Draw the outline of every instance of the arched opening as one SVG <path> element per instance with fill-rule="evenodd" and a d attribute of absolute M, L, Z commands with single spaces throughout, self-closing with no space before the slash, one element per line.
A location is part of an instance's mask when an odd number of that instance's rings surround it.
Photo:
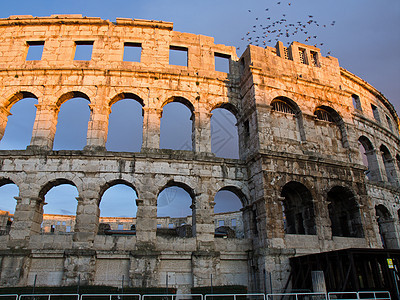
<path fill-rule="evenodd" d="M 99 233 L 104 233 L 104 229 L 119 230 L 136 230 L 136 218 L 137 208 L 136 201 L 138 198 L 137 193 L 132 184 L 122 180 L 116 180 L 106 185 L 103 189 L 99 206 L 100 208 Z"/>
<path fill-rule="evenodd" d="M 170 181 L 159 193 L 157 200 L 157 234 L 168 234 L 173 236 L 188 237 L 192 237 L 193 221 L 194 223 L 192 206 L 194 199 L 194 193 L 192 189 L 184 184 L 172 181 Z"/>
<path fill-rule="evenodd" d="M 359 149 L 362 159 L 363 164 L 369 168 L 366 172 L 366 175 L 370 181 L 377 181 L 381 180 L 378 164 L 377 158 L 372 144 L 368 138 L 364 136 L 361 136 L 358 141 L 359 145 Z"/>
<path fill-rule="evenodd" d="M 273 99 L 271 103 L 272 111 L 282 113 L 271 125 L 277 128 L 276 132 L 280 134 L 281 138 L 287 139 L 291 139 L 299 141 L 305 141 L 306 139 L 304 127 L 303 123 L 303 119 L 301 111 L 297 104 L 292 100 L 286 97 L 281 96 Z"/>
<path fill-rule="evenodd" d="M 336 186 L 329 191 L 327 196 L 329 215 L 331 222 L 332 236 L 349 237 L 355 237 L 359 238 L 364 237 L 363 229 L 359 207 L 356 201 L 353 193 L 347 188 Z"/>
<path fill-rule="evenodd" d="M 347 135 L 344 122 L 338 113 L 333 109 L 327 106 L 318 106 L 315 111 L 314 114 L 317 120 L 327 122 L 324 124 L 320 123 L 316 128 L 317 130 L 317 134 L 321 139 L 319 144 L 329 146 L 326 150 L 332 152 L 333 149 L 338 149 L 338 145 L 337 141 L 340 141 L 342 147 L 349 147 L 348 142 Z M 326 128 L 325 130 L 322 130 L 322 126 Z"/>
<path fill-rule="evenodd" d="M 316 229 L 314 207 L 311 193 L 304 185 L 298 182 L 288 182 L 282 189 L 281 196 L 285 198 L 282 202 L 283 207 L 284 229 L 286 234 L 297 234 L 316 235 Z"/>
<path fill-rule="evenodd" d="M 190 102 L 183 98 L 173 98 L 173 100 L 165 105 L 163 109 L 160 128 L 160 149 L 186 150 L 193 151 L 193 145 L 192 141 L 193 139 L 194 119 L 193 108 Z"/>
<path fill-rule="evenodd" d="M 384 165 L 387 177 L 388 182 L 391 183 L 397 183 L 397 176 L 395 168 L 394 161 L 387 147 L 383 145 L 381 145 L 380 149 Z"/>
<path fill-rule="evenodd" d="M 8 116 L 8 120 L 4 135 L 0 142 L 0 150 L 14 150 L 25 149 L 30 143 L 32 136 L 33 127 L 36 115 L 36 109 L 35 104 L 39 103 L 34 95 L 28 93 L 21 96 L 23 100 L 16 101 L 12 106 L 10 110 L 11 115 Z"/>
<path fill-rule="evenodd" d="M 16 201 L 14 197 L 17 197 L 19 194 L 19 190 L 18 186 L 8 179 L 0 179 L 0 200 L 1 198 L 0 205 L 0 235 L 7 235 L 10 231 L 14 216 L 16 205 Z"/>
<path fill-rule="evenodd" d="M 398 249 L 398 242 L 395 230 L 394 221 L 389 211 L 385 206 L 380 204 L 380 205 L 375 206 L 376 216 L 379 229 L 379 233 L 380 235 L 383 247 L 389 249 Z"/>
<path fill-rule="evenodd" d="M 215 194 L 214 200 L 215 204 L 214 209 L 215 236 L 218 237 L 239 238 L 243 238 L 245 234 L 242 211 L 243 205 L 243 196 L 237 188 L 231 187 L 224 187 Z"/>
<path fill-rule="evenodd" d="M 43 208 L 42 233 L 68 233 L 74 231 L 76 211 L 77 211 L 77 197 L 79 197 L 78 191 L 74 183 L 65 179 L 57 179 L 46 184 L 42 189 L 39 195 L 39 198 L 43 199 Z"/>
<path fill-rule="evenodd" d="M 89 119 L 90 119 L 90 110 L 88 101 L 90 102 L 88 97 L 81 93 L 73 93 L 67 96 L 73 97 L 66 101 L 62 101 L 65 97 L 60 98 L 59 103 L 62 103 L 58 115 L 58 119 L 54 141 L 53 150 L 82 150 L 86 145 L 87 132 Z"/>
<path fill-rule="evenodd" d="M 400 172 L 400 156 L 398 153 L 396 156 L 397 167 L 399 172 Z"/>
<path fill-rule="evenodd" d="M 212 110 L 211 125 L 211 149 L 214 154 L 218 157 L 238 159 L 239 157 L 239 145 L 238 134 L 237 121 L 235 116 L 226 106 L 221 106 Z"/>
<path fill-rule="evenodd" d="M 143 138 L 143 101 L 135 95 L 131 94 L 124 94 L 118 99 L 114 98 L 112 102 L 111 113 L 109 116 L 109 120 L 108 133 L 106 147 L 108 151 L 117 151 L 140 152 Z"/>

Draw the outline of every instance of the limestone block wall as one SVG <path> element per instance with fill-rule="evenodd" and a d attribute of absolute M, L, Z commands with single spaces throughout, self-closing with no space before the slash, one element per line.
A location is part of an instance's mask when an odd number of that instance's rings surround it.
<path fill-rule="evenodd" d="M 286 49 L 280 41 L 275 48 L 261 48 L 250 45 L 239 59 L 233 47 L 215 44 L 213 38 L 173 31 L 173 23 L 119 18 L 114 22 L 75 15 L 55 15 L 50 17 L 14 16 L 0 21 L 0 139 L 4 133 L 12 105 L 28 96 L 38 100 L 31 141 L 26 150 L 0 150 L 0 186 L 14 182 L 20 189 L 10 232 L 0 236 L 0 281 L 2 285 L 13 286 L 31 285 L 37 273 L 39 285 L 66 285 L 78 283 L 119 285 L 123 276 L 129 286 L 165 286 L 166 280 L 180 292 L 189 293 L 192 286 L 209 286 L 212 273 L 215 285 L 242 284 L 252 292 L 264 291 L 264 274 L 269 273 L 275 290 L 282 291 L 285 286 L 289 286 L 289 258 L 293 256 L 352 247 L 364 248 L 399 247 L 400 163 L 399 119 L 391 103 L 372 86 L 340 66 L 336 58 L 322 56 L 318 48 L 294 42 Z M 115 236 L 97 235 L 100 219 L 99 202 L 105 190 L 115 184 L 126 184 L 137 191 L 136 235 Z M 126 97 L 136 100 L 143 108 L 143 142 L 140 152 L 111 152 L 106 150 L 109 116 L 113 104 Z M 182 186 L 192 199 L 192 237 L 182 238 L 157 235 L 157 196 L 165 187 Z M 52 151 L 60 106 L 74 97 L 86 98 L 90 112 L 86 146 L 81 150 Z M 41 234 L 46 192 L 60 184 L 71 184 L 78 190 L 75 224 L 70 234 Z M 181 102 L 192 112 L 192 147 L 188 151 L 160 149 L 160 120 L 164 106 L 171 102 Z M 211 151 L 211 117 L 213 108 L 223 108 L 232 112 L 237 120 L 240 159 L 217 158 Z M 214 232 L 220 219 L 214 215 L 214 197 L 219 190 L 233 191 L 242 201 L 243 238 L 215 239 Z M 169 50 L 178 50 L 187 55 L 187 66 L 170 65 Z M 140 61 L 130 62 L 123 59 L 125 45 L 140 48 Z M 81 44 L 92 45 L 91 58 L 84 61 L 75 59 L 75 53 Z M 229 58 L 229 73 L 215 71 L 215 56 Z M 29 47 L 43 45 L 41 59 L 26 60 Z M 368 166 L 364 165 L 363 155 L 368 158 Z M 360 143 L 366 151 L 360 153 Z"/>

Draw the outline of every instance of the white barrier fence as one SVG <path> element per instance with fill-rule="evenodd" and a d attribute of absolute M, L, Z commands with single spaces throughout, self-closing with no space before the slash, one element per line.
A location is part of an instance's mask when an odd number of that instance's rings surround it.
<path fill-rule="evenodd" d="M 155 294 L 151 295 L 129 294 L 51 294 L 23 294 L 19 295 L 15 294 L 0 295 L 0 300 L 218 300 L 222 298 L 224 300 L 228 299 L 235 300 L 337 300 L 392 300 L 389 291 L 361 291 L 359 292 L 330 292 L 326 294 L 324 293 L 286 293 L 264 294 L 260 293 L 248 294 L 208 294 L 204 295 L 200 294 Z"/>

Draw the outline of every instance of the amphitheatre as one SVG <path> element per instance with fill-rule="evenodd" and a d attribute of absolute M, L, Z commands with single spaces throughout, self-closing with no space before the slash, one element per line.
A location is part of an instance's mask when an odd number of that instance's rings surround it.
<path fill-rule="evenodd" d="M 322 56 L 319 48 L 295 42 L 285 48 L 281 42 L 266 48 L 249 45 L 241 57 L 237 57 L 236 48 L 215 43 L 212 37 L 174 31 L 172 23 L 167 22 L 119 18 L 115 22 L 77 15 L 54 15 L 49 17 L 15 16 L 0 20 L 0 138 L 4 134 L 13 104 L 28 98 L 37 98 L 36 113 L 30 144 L 23 150 L 0 150 L 0 185 L 15 184 L 19 191 L 13 216 L 4 211 L 0 223 L 0 285 L 11 287 L 36 286 L 64 286 L 80 284 L 119 286 L 123 277 L 128 287 L 166 287 L 166 280 L 181 293 L 190 293 L 194 287 L 221 286 L 245 286 L 249 292 L 312 289 L 313 277 L 324 274 L 327 290 L 394 289 L 385 258 L 391 257 L 399 268 L 400 200 L 400 153 L 399 118 L 392 104 L 373 86 L 340 66 L 337 57 Z M 143 117 L 143 139 L 139 152 L 119 152 L 106 150 L 109 116 L 113 105 L 126 97 L 141 104 Z M 75 97 L 86 98 L 90 111 L 85 147 L 80 150 L 52 150 L 60 106 Z M 122 184 L 135 189 L 137 210 L 134 227 L 105 228 L 100 217 L 99 203 L 105 191 L 116 184 Z M 164 106 L 172 102 L 180 103 L 191 111 L 191 150 L 160 149 L 160 121 Z M 157 196 L 167 187 L 179 187 L 190 195 L 192 214 L 181 234 L 171 234 L 180 224 L 172 225 L 172 230 L 160 230 L 157 215 Z M 69 230 L 45 230 L 43 224 L 51 217 L 43 215 L 46 192 L 62 184 L 73 185 L 78 191 L 76 214 L 64 224 Z M 213 109 L 225 109 L 235 116 L 239 143 L 239 159 L 223 158 L 212 153 L 210 121 Z M 234 214 L 242 226 L 240 234 L 217 233 L 214 196 L 220 191 L 229 191 L 241 200 L 242 209 Z M 76 49 L 82 45 L 91 45 L 91 58 L 85 61 L 73 59 Z M 186 55 L 186 65 L 171 65 L 169 58 L 172 50 Z M 123 61 L 124 53 L 129 47 L 139 49 L 140 61 Z M 27 60 L 28 50 L 40 45 L 43 50 L 40 60 Z M 230 69 L 223 73 L 215 69 L 215 58 L 227 61 Z M 63 221 L 62 216 L 52 216 L 54 220 Z M 234 227 L 226 220 L 225 227 Z"/>

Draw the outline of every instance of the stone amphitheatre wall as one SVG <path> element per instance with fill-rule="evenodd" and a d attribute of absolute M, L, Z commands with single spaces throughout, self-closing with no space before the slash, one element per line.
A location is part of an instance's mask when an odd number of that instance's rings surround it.
<path fill-rule="evenodd" d="M 275 48 L 249 46 L 239 59 L 233 47 L 215 44 L 213 38 L 173 31 L 172 23 L 141 20 L 119 19 L 114 22 L 76 15 L 47 17 L 15 16 L 0 21 L 0 136 L 4 134 L 11 106 L 22 98 L 35 97 L 38 101 L 31 142 L 26 150 L 0 151 L 0 185 L 14 183 L 20 188 L 10 234 L 0 236 L 0 281 L 2 285 L 31 285 L 36 273 L 39 285 L 61 285 L 76 284 L 79 276 L 82 283 L 119 285 L 123 275 L 131 286 L 165 286 L 165 278 L 181 292 L 189 292 L 192 286 L 210 286 L 210 274 L 214 275 L 214 285 L 246 285 L 251 292 L 264 289 L 264 272 L 270 272 L 274 290 L 284 289 L 289 276 L 289 258 L 296 255 L 353 247 L 366 248 L 399 247 L 399 187 L 400 165 L 399 119 L 391 103 L 372 86 L 339 66 L 337 58 L 322 56 L 318 48 L 293 42 L 288 49 L 278 42 Z M 97 234 L 99 223 L 99 202 L 106 188 L 122 183 L 134 188 L 138 196 L 137 205 L 136 236 L 106 236 Z M 140 152 L 110 152 L 105 148 L 111 105 L 124 98 L 133 98 L 143 106 L 143 144 Z M 157 235 L 157 195 L 166 187 L 180 186 L 190 194 L 193 204 L 193 238 L 168 238 Z M 73 97 L 87 98 L 91 113 L 88 126 L 86 147 L 80 151 L 52 151 L 59 107 Z M 40 235 L 45 194 L 53 187 L 65 183 L 75 186 L 79 193 L 74 232 L 70 235 Z M 160 150 L 160 120 L 163 107 L 169 102 L 181 102 L 192 111 L 192 151 Z M 211 151 L 210 112 L 215 108 L 225 108 L 234 114 L 237 120 L 240 159 L 217 158 Z M 244 238 L 216 239 L 213 208 L 216 193 L 224 189 L 234 192 L 242 201 Z M 141 45 L 141 62 L 123 62 L 124 43 Z M 92 58 L 86 62 L 74 60 L 76 45 L 93 44 Z M 187 52 L 187 66 L 169 65 L 170 48 Z M 41 60 L 25 60 L 30 46 L 44 44 Z M 229 59 L 229 73 L 215 71 L 215 56 Z M 364 146 L 368 167 L 363 164 L 359 143 Z"/>

